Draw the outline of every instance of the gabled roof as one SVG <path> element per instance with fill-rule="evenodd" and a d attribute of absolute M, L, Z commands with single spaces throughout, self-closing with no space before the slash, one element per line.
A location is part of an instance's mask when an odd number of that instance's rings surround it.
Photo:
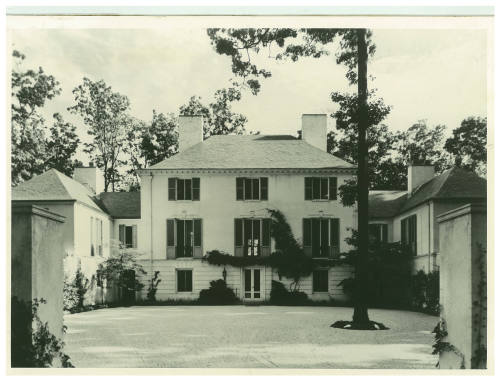
<path fill-rule="evenodd" d="M 99 201 L 104 210 L 113 218 L 136 219 L 140 219 L 141 215 L 140 192 L 104 192 L 99 194 Z"/>
<path fill-rule="evenodd" d="M 407 191 L 369 191 L 369 214 L 370 218 L 387 218 L 395 216 L 430 200 L 468 200 L 473 201 L 481 199 L 486 199 L 487 193 L 487 181 L 473 172 L 454 167 L 435 177 L 416 188 L 409 197 Z"/>
<path fill-rule="evenodd" d="M 345 161 L 315 147 L 302 140 L 289 135 L 222 135 L 211 137 L 153 166 L 148 169 L 289 169 L 327 169 L 331 168 L 354 169 L 355 166 Z"/>
<path fill-rule="evenodd" d="M 407 199 L 407 191 L 378 190 L 374 191 L 369 191 L 369 218 L 389 218 L 397 215 L 402 206 Z"/>
<path fill-rule="evenodd" d="M 91 191 L 82 184 L 61 173 L 55 169 L 51 169 L 41 174 L 36 176 L 29 180 L 18 185 L 12 189 L 12 201 L 78 201 L 90 207 L 94 208 L 101 209 L 94 200 L 95 197 Z"/>

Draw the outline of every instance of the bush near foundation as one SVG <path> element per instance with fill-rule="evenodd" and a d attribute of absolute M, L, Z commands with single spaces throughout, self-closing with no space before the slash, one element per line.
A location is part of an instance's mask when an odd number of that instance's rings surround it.
<path fill-rule="evenodd" d="M 270 304 L 292 306 L 307 305 L 311 303 L 307 295 L 303 292 L 297 290 L 291 291 L 287 290 L 283 283 L 273 280 L 271 289 L 270 298 Z"/>
<path fill-rule="evenodd" d="M 235 304 L 239 301 L 235 294 L 233 290 L 227 286 L 226 282 L 222 279 L 218 279 L 210 282 L 210 288 L 201 290 L 199 296 L 198 301 L 200 304 L 213 305 L 226 305 Z"/>
<path fill-rule="evenodd" d="M 64 346 L 64 342 L 49 331 L 48 322 L 42 322 L 38 314 L 39 305 L 47 302 L 43 299 L 35 299 L 31 302 L 26 302 L 15 297 L 11 297 L 11 367 L 34 368 L 44 368 L 54 366 L 54 360 L 59 359 L 61 367 L 73 367 L 68 355 L 63 352 Z"/>
<path fill-rule="evenodd" d="M 428 274 L 427 274 L 421 270 L 412 276 L 412 288 L 411 292 L 412 298 L 412 308 L 417 311 L 428 313 L 434 315 L 439 315 L 440 304 L 439 301 L 439 271 L 434 271 Z"/>

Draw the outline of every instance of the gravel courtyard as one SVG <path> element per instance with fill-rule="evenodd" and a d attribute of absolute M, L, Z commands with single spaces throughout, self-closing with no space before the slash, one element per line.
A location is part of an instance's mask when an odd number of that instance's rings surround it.
<path fill-rule="evenodd" d="M 68 327 L 65 350 L 76 367 L 108 367 L 223 368 L 407 368 L 434 368 L 437 358 L 431 354 L 432 336 L 431 332 L 438 318 L 414 312 L 387 310 L 370 310 L 370 318 L 388 325 L 389 331 L 353 331 L 330 328 L 330 324 L 337 320 L 349 320 L 352 314 L 352 308 L 326 307 L 230 306 L 209 307 L 205 306 L 138 306 L 134 307 L 104 309 L 65 316 L 65 323 Z"/>

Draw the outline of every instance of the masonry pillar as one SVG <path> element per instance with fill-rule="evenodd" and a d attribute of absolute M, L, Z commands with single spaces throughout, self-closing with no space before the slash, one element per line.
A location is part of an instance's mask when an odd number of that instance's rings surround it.
<path fill-rule="evenodd" d="M 440 355 L 440 368 L 449 369 L 464 367 L 468 369 L 474 368 L 479 369 L 486 369 L 486 347 L 487 337 L 486 314 L 486 253 L 487 237 L 486 206 L 482 204 L 468 204 L 438 216 L 439 228 L 440 264 L 440 301 L 442 306 L 441 317 L 445 323 L 448 334 L 445 341 L 451 344 L 453 350 L 444 351 Z"/>
<path fill-rule="evenodd" d="M 11 296 L 28 303 L 36 299 L 43 299 L 47 302 L 39 306 L 38 314 L 42 322 L 47 322 L 50 332 L 60 339 L 63 335 L 63 287 L 64 277 L 63 264 L 64 250 L 63 229 L 64 217 L 39 207 L 31 205 L 17 205 L 13 201 L 12 206 L 11 233 Z M 11 326 L 17 323 L 16 316 L 12 316 Z M 16 343 L 12 343 L 13 348 Z"/>

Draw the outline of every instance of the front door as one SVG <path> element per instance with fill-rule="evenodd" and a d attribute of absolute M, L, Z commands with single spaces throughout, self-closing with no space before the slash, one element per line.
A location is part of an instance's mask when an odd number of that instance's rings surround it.
<path fill-rule="evenodd" d="M 261 276 L 261 269 L 251 268 L 253 269 L 244 269 L 244 298 L 248 300 L 256 300 L 263 299 L 264 296 L 262 291 L 261 282 L 262 277 Z"/>

